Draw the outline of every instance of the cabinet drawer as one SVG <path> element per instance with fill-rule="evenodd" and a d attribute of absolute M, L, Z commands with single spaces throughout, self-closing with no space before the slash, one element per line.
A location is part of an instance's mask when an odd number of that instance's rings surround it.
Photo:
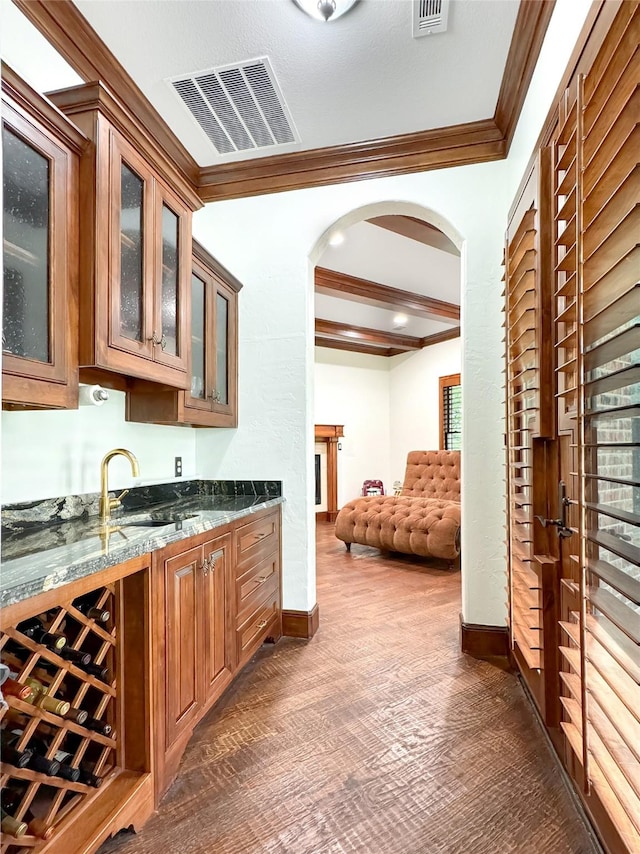
<path fill-rule="evenodd" d="M 236 580 L 236 598 L 238 614 L 250 610 L 255 610 L 251 606 L 252 602 L 257 604 L 263 597 L 264 591 L 271 586 L 274 580 L 279 578 L 280 560 L 279 553 L 276 552 L 253 564 L 240 576 Z"/>
<path fill-rule="evenodd" d="M 238 666 L 244 664 L 251 656 L 276 625 L 280 615 L 280 592 L 279 587 L 276 586 L 249 617 L 239 624 L 236 630 L 236 659 Z"/>
<path fill-rule="evenodd" d="M 246 524 L 236 530 L 235 537 L 236 577 L 241 576 L 246 571 L 248 563 L 254 561 L 262 555 L 266 555 L 278 550 L 279 536 L 279 516 L 277 512 Z"/>

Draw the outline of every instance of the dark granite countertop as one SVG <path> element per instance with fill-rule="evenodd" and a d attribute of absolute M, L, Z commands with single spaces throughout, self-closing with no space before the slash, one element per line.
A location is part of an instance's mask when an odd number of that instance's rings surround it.
<path fill-rule="evenodd" d="M 43 514 L 42 502 L 14 506 L 3 510 L 2 560 L 0 567 L 0 606 L 5 607 L 146 553 L 154 551 L 174 542 L 211 530 L 281 503 L 280 484 L 270 483 L 269 494 L 259 494 L 248 488 L 227 488 L 225 492 L 215 491 L 210 486 L 211 482 L 199 482 L 199 489 L 176 490 L 173 484 L 171 499 L 156 490 L 150 503 L 143 502 L 140 493 L 145 489 L 132 490 L 133 494 L 122 511 L 111 518 L 112 529 L 108 536 L 102 534 L 98 516 L 86 514 L 87 506 L 95 506 L 95 502 L 87 500 L 81 502 L 64 499 L 50 499 L 48 505 L 57 507 L 55 513 L 47 511 L 49 521 L 40 521 Z M 81 514 L 59 511 L 65 505 L 83 508 Z"/>

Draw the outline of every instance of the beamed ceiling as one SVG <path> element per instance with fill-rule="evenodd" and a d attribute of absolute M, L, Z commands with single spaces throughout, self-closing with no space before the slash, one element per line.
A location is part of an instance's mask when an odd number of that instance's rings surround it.
<path fill-rule="evenodd" d="M 207 202 L 499 159 L 506 155 L 554 5 L 554 0 L 451 0 L 447 32 L 415 39 L 411 27 L 412 0 L 361 0 L 347 15 L 327 24 L 307 18 L 292 0 L 55 0 L 14 0 L 15 4 L 55 46 L 84 81 L 100 80 L 123 100 L 164 147 L 203 201 Z M 349 228 L 342 246 L 328 248 L 316 272 L 316 342 L 324 346 L 387 355 L 409 352 L 459 335 L 459 256 L 448 238 L 434 227 L 408 216 L 382 216 Z M 268 60 L 289 112 L 296 139 L 284 145 L 220 154 L 180 100 L 170 80 L 264 57 Z"/>

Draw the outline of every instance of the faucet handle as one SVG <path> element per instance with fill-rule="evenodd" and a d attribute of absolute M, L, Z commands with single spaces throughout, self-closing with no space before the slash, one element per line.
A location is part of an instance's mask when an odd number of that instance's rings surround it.
<path fill-rule="evenodd" d="M 125 489 L 119 496 L 109 499 L 109 506 L 111 510 L 116 509 L 121 506 L 121 501 L 125 495 L 129 493 L 130 489 Z"/>

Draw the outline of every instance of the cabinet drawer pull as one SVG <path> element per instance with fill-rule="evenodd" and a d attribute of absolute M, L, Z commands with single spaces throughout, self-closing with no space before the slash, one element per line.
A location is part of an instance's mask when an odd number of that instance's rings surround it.
<path fill-rule="evenodd" d="M 264 620 L 260 622 L 257 627 L 259 630 L 262 629 L 267 626 L 268 622 L 268 620 Z"/>
<path fill-rule="evenodd" d="M 264 576 L 256 579 L 255 578 L 255 583 L 258 585 L 263 584 L 268 578 L 268 576 Z"/>
<path fill-rule="evenodd" d="M 263 538 L 269 534 L 266 532 L 261 532 L 263 533 L 258 533 L 254 535 L 255 539 L 259 540 Z"/>

